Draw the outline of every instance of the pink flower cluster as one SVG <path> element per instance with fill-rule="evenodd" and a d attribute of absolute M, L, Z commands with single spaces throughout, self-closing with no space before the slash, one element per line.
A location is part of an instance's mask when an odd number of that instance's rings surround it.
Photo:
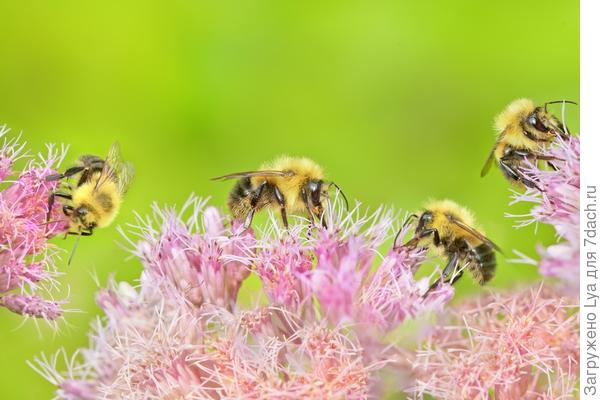
<path fill-rule="evenodd" d="M 414 317 L 430 310 L 438 309 L 453 297 L 454 291 L 451 285 L 442 285 L 423 298 L 430 284 L 428 276 L 416 281 L 414 274 L 425 259 L 424 249 L 411 249 L 401 246 L 390 250 L 382 257 L 376 270 L 371 270 L 380 247 L 393 233 L 393 213 L 380 208 L 370 215 L 361 215 L 358 207 L 347 213 L 333 207 L 328 215 L 327 229 L 321 228 L 316 235 L 302 234 L 306 226 L 301 224 L 286 232 L 272 224 L 272 231 L 265 235 L 258 242 L 259 251 L 255 261 L 256 270 L 262 281 L 264 289 L 271 302 L 295 310 L 300 305 L 302 309 L 300 314 L 307 313 L 311 315 L 317 301 L 325 318 L 332 324 L 358 324 L 357 331 L 376 329 L 378 333 L 385 333 L 395 328 L 406 318 Z M 405 226 L 399 236 L 397 242 L 401 242 L 410 227 Z"/>
<path fill-rule="evenodd" d="M 524 172 L 535 181 L 543 192 L 531 189 L 523 193 L 515 193 L 513 203 L 528 202 L 534 204 L 529 215 L 520 216 L 517 227 L 538 223 L 554 226 L 558 242 L 547 247 L 539 246 L 538 251 L 541 257 L 540 261 L 536 262 L 522 255 L 523 262 L 537 264 L 541 274 L 547 277 L 555 277 L 565 284 L 567 290 L 572 293 L 578 292 L 579 282 L 579 205 L 580 183 L 580 142 L 578 137 L 570 136 L 566 139 L 557 137 L 554 145 L 545 150 L 545 155 L 557 158 L 550 162 L 555 168 L 541 168 L 536 165 L 530 164 Z"/>
<path fill-rule="evenodd" d="M 24 143 L 20 143 L 18 137 L 6 138 L 8 130 L 0 125 L 0 139 L 4 140 L 0 145 L 0 182 L 3 186 L 0 192 L 0 306 L 24 316 L 43 318 L 53 320 L 61 316 L 60 302 L 45 299 L 39 292 L 52 288 L 56 283 L 54 279 L 57 273 L 53 263 L 57 252 L 47 243 L 50 238 L 65 231 L 67 225 L 63 222 L 46 224 L 49 193 L 55 188 L 56 182 L 46 182 L 44 177 L 55 172 L 55 168 L 62 160 L 64 153 L 49 145 L 47 153 L 32 160 L 26 153 Z M 63 215 L 58 204 L 51 212 L 51 220 L 60 221 Z M 26 162 L 25 167 L 20 171 L 15 171 L 15 165 L 20 162 Z M 10 176 L 16 176 L 15 180 L 9 180 Z"/>
<path fill-rule="evenodd" d="M 423 260 L 422 250 L 400 247 L 384 255 L 377 270 L 371 271 L 380 245 L 394 234 L 392 214 L 381 209 L 368 216 L 360 215 L 358 208 L 344 214 L 331 208 L 327 228 L 310 227 L 303 220 L 284 231 L 273 222 L 258 240 L 253 231 L 245 231 L 235 223 L 229 227 L 220 212 L 195 196 L 181 210 L 154 207 L 153 217 L 142 218 L 131 242 L 144 267 L 138 287 L 112 282 L 98 294 L 97 300 L 106 315 L 94 325 L 90 345 L 69 358 L 63 353 L 38 359 L 34 367 L 58 388 L 57 397 L 65 399 L 163 399 L 240 398 L 253 399 L 314 398 L 366 398 L 378 383 L 378 370 L 400 358 L 400 352 L 391 355 L 392 344 L 384 336 L 404 320 L 443 306 L 452 296 L 454 290 L 445 284 L 423 299 L 429 279 L 416 280 L 413 274 Z M 236 300 L 241 286 L 250 273 L 256 273 L 261 280 L 268 304 L 248 309 L 241 307 Z"/>
<path fill-rule="evenodd" d="M 509 295 L 488 295 L 478 300 L 465 303 L 446 314 L 435 328 L 423 350 L 418 352 L 414 366 L 417 382 L 414 392 L 421 398 L 426 393 L 438 399 L 501 399 L 510 400 L 543 399 L 575 399 L 579 371 L 579 324 L 576 299 L 561 298 L 557 292 L 541 287 Z"/>

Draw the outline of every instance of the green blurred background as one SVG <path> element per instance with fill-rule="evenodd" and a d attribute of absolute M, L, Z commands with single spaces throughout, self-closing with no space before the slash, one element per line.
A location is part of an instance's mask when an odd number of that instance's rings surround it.
<path fill-rule="evenodd" d="M 412 211 L 429 198 L 451 198 L 472 208 L 486 231 L 510 255 L 513 247 L 534 256 L 536 243 L 552 240 L 552 231 L 543 229 L 535 236 L 533 227 L 515 231 L 503 214 L 524 209 L 508 206 L 509 189 L 496 168 L 485 180 L 478 174 L 493 142 L 492 117 L 514 98 L 526 96 L 540 102 L 565 98 L 579 101 L 579 6 L 577 1 L 400 1 L 208 2 L 180 1 L 156 2 L 0 1 L 0 121 L 22 135 L 36 152 L 49 142 L 69 143 L 68 163 L 82 153 L 105 153 L 112 141 L 120 140 L 124 155 L 136 165 L 137 175 L 115 226 L 97 231 L 93 238 L 82 240 L 72 266 L 64 266 L 63 285 L 70 287 L 71 307 L 84 312 L 68 314 L 58 335 L 41 326 L 41 337 L 31 321 L 20 327 L 21 318 L 0 309 L 0 399 L 49 399 L 54 389 L 24 363 L 43 351 L 50 354 L 63 345 L 69 353 L 87 343 L 88 324 L 97 314 L 93 270 L 103 284 L 112 272 L 121 280 L 134 281 L 142 267 L 115 244 L 120 237 L 115 228 L 133 220 L 133 209 L 146 214 L 152 201 L 181 204 L 191 192 L 213 197 L 213 204 L 223 205 L 231 184 L 210 182 L 212 176 L 253 168 L 281 153 L 308 156 L 318 160 L 348 195 L 374 207 L 381 203 Z M 491 286 L 506 287 L 537 278 L 535 267 L 510 264 L 501 256 L 499 274 Z M 578 108 L 568 108 L 567 120 L 572 130 L 579 130 Z M 459 294 L 480 291 L 468 278 L 459 283 Z M 70 250 L 72 240 L 56 242 Z"/>

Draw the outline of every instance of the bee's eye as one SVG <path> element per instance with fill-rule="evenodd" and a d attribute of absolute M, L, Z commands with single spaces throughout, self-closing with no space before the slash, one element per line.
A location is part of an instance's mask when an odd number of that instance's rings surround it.
<path fill-rule="evenodd" d="M 320 204 L 321 200 L 321 182 L 315 181 L 313 181 L 308 184 L 308 188 L 310 193 L 312 203 L 316 205 Z"/>
<path fill-rule="evenodd" d="M 89 210 L 85 207 L 81 207 L 77 209 L 77 215 L 81 217 L 87 215 L 88 211 Z"/>
<path fill-rule="evenodd" d="M 421 217 L 421 221 L 424 223 L 428 223 L 431 222 L 433 217 L 431 213 L 429 212 L 425 212 Z"/>
<path fill-rule="evenodd" d="M 527 121 L 529 125 L 533 126 L 536 130 L 543 132 L 545 132 L 549 131 L 549 128 L 545 126 L 544 122 L 540 119 L 536 117 L 537 116 L 533 114 L 529 116 Z"/>

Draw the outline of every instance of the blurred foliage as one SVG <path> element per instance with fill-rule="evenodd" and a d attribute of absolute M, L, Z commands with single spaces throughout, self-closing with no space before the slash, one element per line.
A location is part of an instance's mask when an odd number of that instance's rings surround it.
<path fill-rule="evenodd" d="M 255 167 L 281 153 L 309 156 L 319 161 L 347 194 L 373 208 L 381 203 L 412 211 L 429 198 L 451 198 L 472 208 L 489 236 L 505 249 L 506 257 L 500 257 L 499 273 L 491 286 L 506 287 L 537 278 L 534 267 L 506 263 L 514 248 L 535 256 L 535 244 L 552 241 L 550 230 L 528 228 L 515 231 L 503 213 L 524 211 L 507 205 L 510 192 L 497 169 L 483 180 L 478 173 L 493 143 L 492 119 L 512 99 L 527 96 L 539 102 L 564 98 L 579 101 L 579 2 L 506 0 L 501 2 L 461 1 L 359 1 L 249 2 L 139 1 L 80 2 L 70 1 L 0 1 L 0 121 L 23 135 L 36 152 L 49 142 L 70 143 L 69 162 L 82 153 L 104 153 L 114 140 L 120 140 L 125 156 L 135 163 L 137 174 L 116 225 L 82 241 L 71 267 L 64 266 L 63 285 L 70 287 L 71 307 L 84 312 L 67 314 L 67 323 L 55 336 L 41 324 L 41 337 L 32 321 L 19 328 L 20 318 L 5 311 L 0 312 L 2 352 L 0 394 L 5 399 L 49 399 L 53 388 L 24 363 L 41 352 L 52 353 L 62 345 L 70 352 L 87 343 L 88 323 L 96 316 L 94 273 L 102 284 L 112 272 L 120 280 L 134 281 L 142 266 L 114 243 L 122 240 L 115 226 L 133 222 L 133 209 L 146 214 L 152 201 L 181 204 L 192 191 L 212 198 L 213 204 L 224 205 L 230 184 L 208 181 L 211 176 Z M 578 108 L 567 108 L 567 120 L 572 130 L 578 131 Z M 459 283 L 460 294 L 481 291 L 467 278 Z M 246 287 L 245 297 L 250 300 L 256 281 Z M 72 239 L 56 242 L 70 251 Z"/>

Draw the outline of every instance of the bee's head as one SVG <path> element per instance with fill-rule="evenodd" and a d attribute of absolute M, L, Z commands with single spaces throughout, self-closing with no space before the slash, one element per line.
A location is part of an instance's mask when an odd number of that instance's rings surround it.
<path fill-rule="evenodd" d="M 423 231 L 430 228 L 431 224 L 433 221 L 433 215 L 432 211 L 426 210 L 420 215 L 417 225 L 415 229 L 415 233 L 417 236 Z"/>
<path fill-rule="evenodd" d="M 306 185 L 306 189 L 308 200 L 308 206 L 317 219 L 320 219 L 323 213 L 324 208 L 323 203 L 323 197 L 327 197 L 327 193 L 324 189 L 324 184 L 323 180 L 310 180 Z"/>
<path fill-rule="evenodd" d="M 566 137 L 566 133 L 564 132 L 562 123 L 558 119 L 558 118 L 551 113 L 544 107 L 536 107 L 533 112 L 529 113 L 522 123 L 523 133 L 530 139 L 537 141 L 551 141 L 557 136 Z"/>
<path fill-rule="evenodd" d="M 81 227 L 89 230 L 93 229 L 97 226 L 96 217 L 94 213 L 90 212 L 90 208 L 85 205 L 81 205 L 73 210 L 71 215 L 71 219 L 72 223 Z"/>
<path fill-rule="evenodd" d="M 425 230 L 430 229 L 434 218 L 433 212 L 429 210 L 425 210 L 419 215 L 415 214 L 411 214 L 405 222 L 404 221 L 403 229 L 400 230 L 394 239 L 394 248 L 398 247 L 397 246 L 397 241 L 399 237 L 405 226 L 409 224 L 413 217 L 418 219 L 413 238 L 407 242 L 404 246 L 411 248 L 416 247 L 425 238 L 426 239 L 428 235 L 421 235 Z"/>
<path fill-rule="evenodd" d="M 547 142 L 551 141 L 557 136 L 566 137 L 565 129 L 561 121 L 553 114 L 548 111 L 548 104 L 563 103 L 577 104 L 570 101 L 553 101 L 545 103 L 543 106 L 536 106 L 532 100 L 528 99 L 517 99 L 509 104 L 504 111 L 496 117 L 495 124 L 497 131 L 500 133 L 507 131 L 516 130 L 520 131 L 527 138 L 536 142 Z"/>

